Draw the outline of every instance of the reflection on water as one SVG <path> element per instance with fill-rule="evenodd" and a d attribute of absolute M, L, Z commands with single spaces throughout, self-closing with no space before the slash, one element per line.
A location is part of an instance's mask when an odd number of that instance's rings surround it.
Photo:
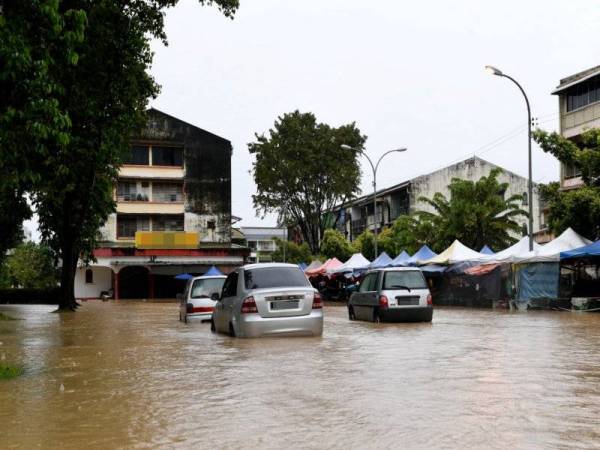
<path fill-rule="evenodd" d="M 498 448 L 599 447 L 600 439 L 600 314 L 540 312 L 517 313 L 464 309 L 436 309 L 433 324 L 374 324 L 348 321 L 344 307 L 327 307 L 323 338 L 236 340 L 210 333 L 208 323 L 179 324 L 176 304 L 89 302 L 75 314 L 50 314 L 50 306 L 2 306 L 0 310 L 27 320 L 0 322 L 0 357 L 25 365 L 26 375 L 18 379 L 0 382 L 0 447 L 5 448 L 228 448 L 392 448 L 407 447 Z"/>

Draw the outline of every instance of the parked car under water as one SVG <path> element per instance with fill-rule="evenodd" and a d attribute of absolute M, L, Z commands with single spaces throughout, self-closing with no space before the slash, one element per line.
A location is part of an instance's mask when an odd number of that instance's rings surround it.
<path fill-rule="evenodd" d="M 370 271 L 364 277 L 357 292 L 353 293 L 348 303 L 348 312 L 350 320 L 365 320 L 373 322 L 383 321 L 388 322 L 428 322 L 432 321 L 433 311 L 432 298 L 425 279 L 421 271 L 416 268 L 389 268 Z"/>
<path fill-rule="evenodd" d="M 282 335 L 289 336 L 321 336 L 323 328 L 323 303 L 320 295 L 311 285 L 302 271 L 297 265 L 280 263 L 262 263 L 243 266 L 230 274 L 225 282 L 220 298 L 217 302 L 212 317 L 211 330 L 239 337 L 253 337 Z"/>
<path fill-rule="evenodd" d="M 226 278 L 223 274 L 216 276 L 201 276 L 190 279 L 187 284 L 183 294 L 181 295 L 179 313 L 179 320 L 187 323 L 188 319 L 193 318 L 203 321 L 210 321 L 216 302 L 216 300 L 219 296 Z"/>

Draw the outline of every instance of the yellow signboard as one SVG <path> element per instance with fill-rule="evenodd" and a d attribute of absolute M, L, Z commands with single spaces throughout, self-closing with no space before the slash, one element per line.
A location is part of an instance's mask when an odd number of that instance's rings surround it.
<path fill-rule="evenodd" d="M 199 232 L 170 232 L 166 231 L 162 232 L 157 231 L 153 232 L 139 231 L 135 233 L 135 242 L 136 248 L 145 249 L 193 249 L 198 248 L 199 236 Z"/>

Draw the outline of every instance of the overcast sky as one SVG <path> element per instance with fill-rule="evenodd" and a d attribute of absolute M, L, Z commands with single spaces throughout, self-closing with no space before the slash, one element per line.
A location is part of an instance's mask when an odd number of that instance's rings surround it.
<path fill-rule="evenodd" d="M 475 154 L 524 176 L 527 172 L 526 108 L 521 94 L 511 82 L 485 73 L 484 65 L 493 64 L 518 80 L 528 93 L 534 115 L 545 129 L 557 129 L 558 99 L 550 94 L 561 78 L 600 64 L 600 8 L 597 2 L 586 0 L 507 0 L 492 2 L 477 0 L 430 1 L 304 0 L 240 0 L 241 6 L 233 21 L 224 17 L 214 8 L 200 6 L 196 0 L 183 0 L 167 13 L 166 25 L 169 47 L 154 42 L 155 56 L 152 73 L 163 89 L 152 106 L 230 140 L 233 146 L 232 173 L 232 214 L 243 218 L 242 225 L 275 225 L 273 216 L 261 221 L 255 214 L 250 195 L 256 190 L 250 172 L 252 161 L 245 144 L 253 140 L 255 132 L 267 132 L 278 115 L 298 109 L 315 113 L 318 120 L 336 126 L 353 121 L 368 138 L 365 149 L 374 159 L 390 148 L 408 146 L 408 153 L 390 155 L 378 174 L 378 186 L 382 188 L 445 166 Z M 534 146 L 534 181 L 547 182 L 558 178 L 558 162 Z M 362 192 L 370 190 L 371 174 L 363 170 Z"/>

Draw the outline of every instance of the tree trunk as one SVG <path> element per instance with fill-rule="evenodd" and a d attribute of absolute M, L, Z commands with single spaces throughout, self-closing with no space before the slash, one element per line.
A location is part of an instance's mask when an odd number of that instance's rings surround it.
<path fill-rule="evenodd" d="M 75 299 L 74 292 L 74 282 L 78 259 L 78 253 L 74 247 L 74 242 L 66 242 L 62 247 L 62 254 L 61 285 L 59 303 L 58 307 L 59 311 L 75 311 L 78 305 Z"/>

